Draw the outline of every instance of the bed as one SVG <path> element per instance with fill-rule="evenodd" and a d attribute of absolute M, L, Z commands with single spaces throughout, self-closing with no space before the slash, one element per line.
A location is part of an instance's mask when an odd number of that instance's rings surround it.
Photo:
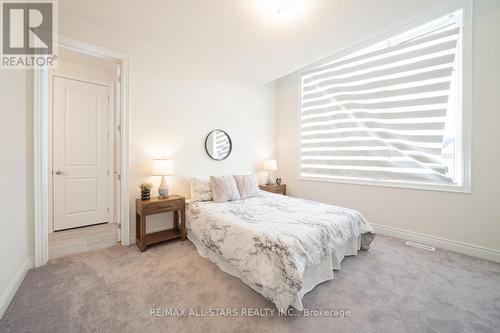
<path fill-rule="evenodd" d="M 195 201 L 187 203 L 187 219 L 188 237 L 196 247 L 201 256 L 207 258 L 216 264 L 224 271 L 237 277 L 275 304 L 278 310 L 285 311 L 291 306 L 298 310 L 303 310 L 302 297 L 320 283 L 334 278 L 334 270 L 339 270 L 343 257 L 357 254 L 359 250 L 367 250 L 375 236 L 372 227 L 358 211 L 351 209 L 260 191 L 257 196 L 245 199 L 218 203 L 210 201 Z"/>

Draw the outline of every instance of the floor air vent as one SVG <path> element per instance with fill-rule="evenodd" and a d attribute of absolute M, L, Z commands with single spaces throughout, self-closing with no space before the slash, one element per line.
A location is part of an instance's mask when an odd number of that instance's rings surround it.
<path fill-rule="evenodd" d="M 406 245 L 417 248 L 423 249 L 429 251 L 435 251 L 435 247 L 433 247 L 422 244 L 409 241 L 408 242 L 407 240 Z"/>

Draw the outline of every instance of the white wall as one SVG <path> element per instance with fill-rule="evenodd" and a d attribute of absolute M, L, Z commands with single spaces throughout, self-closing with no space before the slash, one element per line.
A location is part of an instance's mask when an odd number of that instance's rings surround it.
<path fill-rule="evenodd" d="M 32 141 L 27 133 L 32 130 L 31 112 L 28 102 L 32 94 L 26 90 L 31 86 L 28 82 L 31 77 L 25 70 L 0 70 L 0 99 L 1 103 L 0 116 L 0 149 L 1 153 L 0 174 L 0 207 L 1 211 L 0 226 L 0 281 L 0 318 L 6 309 L 7 305 L 26 271 L 30 267 L 32 260 L 33 243 L 32 188 L 30 184 L 32 180 Z"/>
<path fill-rule="evenodd" d="M 151 177 L 151 164 L 154 157 L 166 156 L 174 160 L 175 176 L 169 177 L 167 181 L 172 193 L 189 196 L 188 177 L 239 172 L 259 172 L 262 160 L 275 154 L 274 84 L 261 85 L 239 82 L 227 77 L 213 73 L 211 68 L 201 68 L 178 56 L 172 56 L 169 52 L 64 16 L 60 21 L 60 29 L 63 35 L 129 55 L 130 67 L 130 199 L 131 233 L 135 233 L 135 200 L 140 194 L 137 184 L 150 179 L 154 184 L 153 194 L 156 195 L 156 189 L 160 181 L 159 177 Z M 223 161 L 213 161 L 204 152 L 204 139 L 209 132 L 217 127 L 224 130 L 232 137 L 233 149 L 229 158 Z M 169 226 L 165 223 L 165 216 L 155 216 L 148 220 L 148 230 Z"/>
<path fill-rule="evenodd" d="M 298 77 L 296 72 L 277 81 L 278 139 L 278 161 L 279 173 L 287 184 L 287 192 L 291 195 L 358 209 L 373 223 L 496 250 L 500 250 L 500 180 L 498 176 L 500 132 L 497 127 L 500 122 L 500 95 L 497 90 L 500 85 L 500 33 L 500 2 L 493 0 L 476 0 L 474 9 L 472 139 L 472 194 L 465 194 L 371 186 L 352 185 L 336 183 L 297 180 L 298 170 L 297 156 L 299 140 Z M 330 31 L 332 48 L 341 51 L 347 39 L 352 44 L 365 41 L 368 36 L 386 32 L 387 27 L 403 24 L 409 18 L 420 13 L 414 13 L 400 13 L 385 22 L 385 28 L 381 28 L 380 21 L 364 20 L 362 29 L 356 31 L 350 30 L 348 21 L 344 26 L 338 26 L 338 31 Z M 388 12 L 391 6 L 383 6 L 369 14 L 375 18 Z M 356 22 L 359 15 L 347 8 L 343 8 L 352 14 L 348 19 L 352 22 Z M 428 9 L 422 7 L 422 14 Z M 349 2 L 345 2 L 345 6 L 349 7 Z"/>

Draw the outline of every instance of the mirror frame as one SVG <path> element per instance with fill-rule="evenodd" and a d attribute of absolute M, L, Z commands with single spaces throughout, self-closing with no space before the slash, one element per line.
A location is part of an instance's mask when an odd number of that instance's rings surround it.
<path fill-rule="evenodd" d="M 205 143 L 204 143 L 206 154 L 213 160 L 218 161 L 222 161 L 228 158 L 230 155 L 232 151 L 232 142 L 231 138 L 228 133 L 223 130 L 219 129 L 214 129 L 208 133 L 205 139 Z M 221 158 L 217 159 L 211 156 L 211 155 L 208 151 L 207 147 L 207 143 L 209 136 L 213 133 L 218 131 L 224 133 L 227 137 L 229 141 L 229 146 L 230 144 L 229 150 L 227 154 L 224 158 Z"/>

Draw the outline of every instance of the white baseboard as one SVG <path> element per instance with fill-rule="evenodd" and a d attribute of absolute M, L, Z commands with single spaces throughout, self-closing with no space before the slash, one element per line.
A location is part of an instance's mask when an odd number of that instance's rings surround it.
<path fill-rule="evenodd" d="M 34 257 L 28 257 L 25 261 L 17 271 L 8 286 L 3 292 L 0 298 L 0 318 L 2 318 L 9 305 L 22 282 L 28 270 L 34 267 Z"/>
<path fill-rule="evenodd" d="M 385 235 L 403 239 L 451 251 L 456 252 L 483 259 L 489 260 L 495 262 L 500 263 L 500 251 L 460 242 L 414 232 L 377 224 L 372 224 L 375 228 L 375 232 Z"/>

